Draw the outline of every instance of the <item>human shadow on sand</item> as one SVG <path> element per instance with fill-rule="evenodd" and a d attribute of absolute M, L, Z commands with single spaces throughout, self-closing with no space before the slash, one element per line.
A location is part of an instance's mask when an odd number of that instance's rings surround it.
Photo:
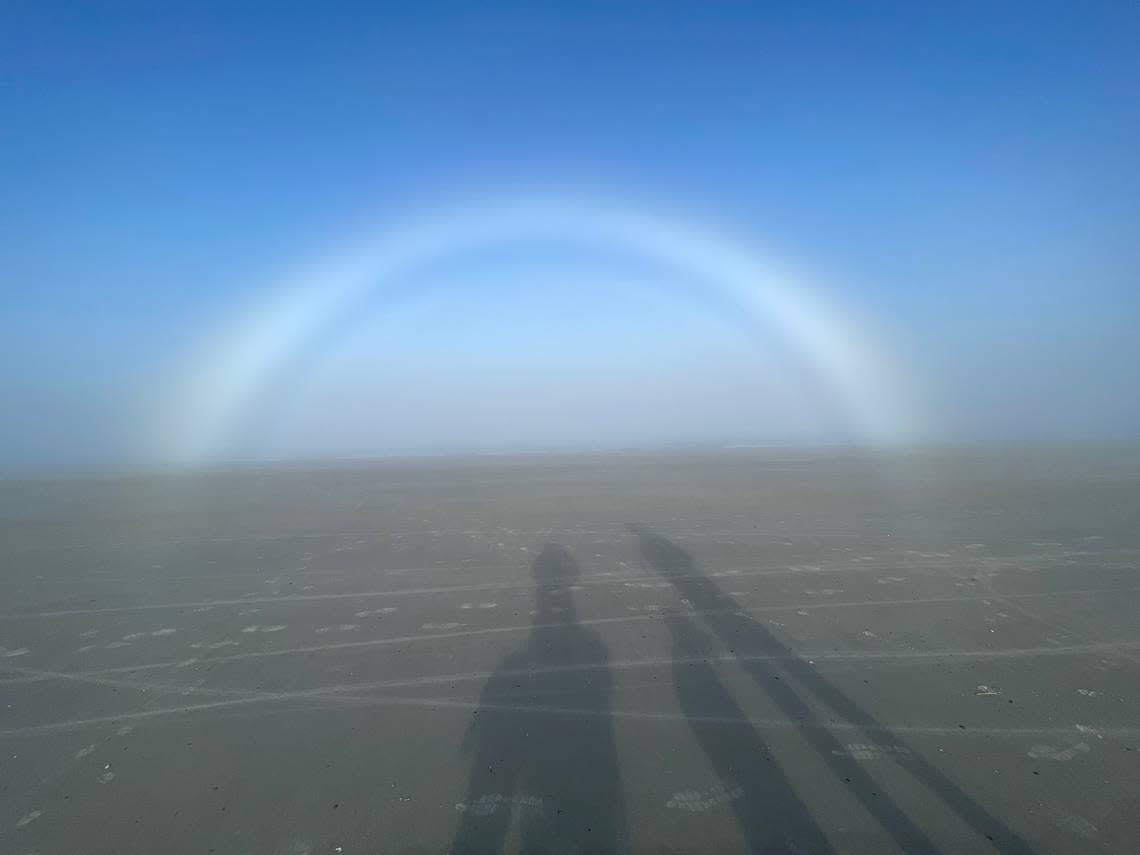
<path fill-rule="evenodd" d="M 759 732 L 748 721 L 744 711 L 720 679 L 708 658 L 718 654 L 717 642 L 686 615 L 670 615 L 665 618 L 672 640 L 673 680 L 679 706 L 721 783 L 723 791 L 718 793 L 733 810 L 750 852 L 767 853 L 830 853 L 832 849 L 804 804 L 799 798 Z"/>
<path fill-rule="evenodd" d="M 704 573 L 686 551 L 662 535 L 638 524 L 629 528 L 639 539 L 640 552 L 647 563 L 667 578 L 738 664 L 763 690 L 836 776 L 903 851 L 910 853 L 938 853 L 943 850 L 883 790 L 836 737 L 830 725 L 838 719 L 859 729 L 876 752 L 897 762 L 933 798 L 948 808 L 1000 852 L 1028 855 L 1033 851 L 1027 842 L 918 754 L 759 622 L 748 616 L 741 605 Z M 721 738 L 709 737 L 706 724 L 718 717 L 699 712 L 701 704 L 724 693 L 719 703 L 732 714 L 723 717 L 726 724 L 745 719 L 723 687 L 710 681 L 705 678 L 678 679 L 678 696 L 697 738 L 715 767 L 725 767 L 731 750 Z M 770 840 L 755 829 L 765 823 L 787 824 L 788 834 L 808 835 L 795 851 L 820 851 L 795 802 L 777 800 L 766 806 L 756 797 L 750 810 L 746 804 L 737 810 L 754 851 L 774 851 Z M 693 624 L 673 623 L 676 658 L 692 658 L 692 651 L 709 650 Z M 749 780 L 756 793 L 782 789 L 786 784 L 774 769 L 742 771 L 738 763 L 731 771 L 736 780 Z M 811 696 L 828 712 L 825 720 L 804 699 Z"/>
<path fill-rule="evenodd" d="M 611 715 L 611 680 L 606 649 L 596 634 L 578 625 L 572 586 L 580 571 L 565 547 L 548 543 L 531 567 L 536 585 L 536 604 L 531 631 L 524 645 L 503 659 L 486 684 L 463 745 L 473 755 L 470 777 L 451 851 L 457 855 L 487 855 L 508 850 L 531 854 L 596 855 L 626 851 L 624 806 Z"/>

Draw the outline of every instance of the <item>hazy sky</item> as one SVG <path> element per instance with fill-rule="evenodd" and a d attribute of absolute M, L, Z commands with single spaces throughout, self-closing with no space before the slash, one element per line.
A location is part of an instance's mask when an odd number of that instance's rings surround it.
<path fill-rule="evenodd" d="M 3 4 L 0 26 L 0 465 L 161 459 L 154 434 L 191 363 L 216 334 L 290 276 L 422 214 L 503 196 L 598 197 L 697 221 L 807 270 L 818 294 L 846 310 L 913 383 L 923 418 L 917 440 L 1138 437 L 1140 424 L 1140 9 L 1136 3 L 483 3 Z M 253 457 L 709 442 L 829 442 L 857 438 L 833 392 L 765 318 L 739 317 L 677 271 L 576 246 L 540 245 L 408 274 L 303 342 L 236 423 L 220 455 Z"/>

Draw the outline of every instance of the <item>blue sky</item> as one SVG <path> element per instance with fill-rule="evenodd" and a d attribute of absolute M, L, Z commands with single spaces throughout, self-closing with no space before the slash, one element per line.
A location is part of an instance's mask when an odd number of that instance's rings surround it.
<path fill-rule="evenodd" d="M 248 298 L 297 265 L 406 212 L 504 193 L 582 191 L 658 204 L 749 236 L 821 274 L 830 295 L 870 320 L 892 353 L 918 378 L 929 417 L 928 438 L 941 440 L 1133 437 L 1140 433 L 1140 240 L 1140 11 L 1135 4 L 623 3 L 5 4 L 0 33 L 0 407 L 0 464 L 145 460 L 147 428 L 185 353 Z M 505 424 L 528 424 L 535 444 L 843 438 L 811 401 L 786 425 L 771 413 L 791 406 L 768 382 L 788 375 L 766 343 L 742 356 L 732 330 L 710 327 L 695 307 L 619 297 L 596 263 L 553 263 L 549 300 L 527 301 L 483 270 L 452 303 L 432 297 L 432 323 L 374 318 L 389 331 L 371 355 L 333 333 L 306 375 L 313 406 L 292 394 L 274 418 L 274 455 L 382 452 L 520 444 Z M 439 426 L 459 417 L 422 403 L 459 358 L 415 331 L 429 327 L 445 341 L 465 340 L 462 360 L 486 368 L 464 393 L 490 411 L 452 435 Z M 602 328 L 611 334 L 613 376 L 648 389 L 635 368 L 651 362 L 666 393 L 643 405 L 647 432 L 620 410 L 618 389 L 590 394 Z M 329 424 L 328 403 L 355 391 L 372 402 L 357 419 L 389 424 L 383 432 L 349 431 L 341 446 L 305 443 Z M 553 364 L 569 409 L 591 413 L 588 430 L 560 431 L 568 411 L 527 423 Z M 548 322 L 554 313 L 572 334 L 553 349 L 517 330 Z M 517 399 L 501 389 L 504 340 L 516 365 L 531 366 Z M 759 390 L 746 407 L 728 404 L 753 367 Z M 733 379 L 714 401 L 703 397 L 712 375 Z M 708 418 L 681 425 L 680 413 L 707 405 Z M 392 396 L 415 377 L 415 402 Z M 647 336 L 668 352 L 644 359 Z"/>

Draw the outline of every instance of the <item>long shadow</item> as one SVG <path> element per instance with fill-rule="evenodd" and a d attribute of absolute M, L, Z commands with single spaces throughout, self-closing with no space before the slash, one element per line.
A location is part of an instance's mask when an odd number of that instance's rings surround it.
<path fill-rule="evenodd" d="M 677 591 L 702 613 L 708 626 L 727 648 L 771 655 L 779 660 L 786 677 L 791 677 L 841 718 L 863 730 L 866 739 L 909 772 L 924 787 L 1000 851 L 1028 855 L 1033 851 L 1028 843 L 914 751 L 761 624 L 744 614 L 741 605 L 701 571 L 687 552 L 663 536 L 637 524 L 629 527 L 639 537 L 641 553 L 647 562 L 672 582 Z M 738 663 L 764 690 L 789 720 L 801 724 L 800 733 L 808 740 L 835 775 L 848 783 L 851 792 L 905 852 L 937 853 L 941 851 L 931 838 L 883 792 L 786 680 L 767 662 L 740 658 Z"/>
<path fill-rule="evenodd" d="M 680 708 L 687 718 L 694 735 L 727 791 L 722 794 L 734 811 L 752 853 L 830 853 L 832 848 L 805 806 L 800 800 L 760 734 L 748 723 L 744 712 L 709 664 L 699 659 L 711 654 L 712 639 L 688 617 L 671 615 L 666 620 L 673 641 L 674 683 Z M 740 722 L 736 724 L 723 724 L 714 719 Z"/>
<path fill-rule="evenodd" d="M 606 648 L 597 636 L 578 624 L 571 585 L 580 571 L 566 548 L 548 543 L 531 567 L 536 583 L 536 607 L 532 630 L 523 646 L 503 659 L 482 690 L 479 707 L 464 740 L 464 748 L 473 754 L 468 788 L 451 851 L 457 855 L 500 853 L 511 847 L 523 853 L 613 853 L 626 851 L 625 819 L 619 767 L 611 716 L 611 683 Z"/>

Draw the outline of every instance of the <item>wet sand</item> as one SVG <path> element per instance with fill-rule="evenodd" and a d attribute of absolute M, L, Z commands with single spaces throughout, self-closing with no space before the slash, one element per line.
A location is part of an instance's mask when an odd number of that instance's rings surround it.
<path fill-rule="evenodd" d="M 47 853 L 837 852 L 1132 852 L 1140 830 L 1140 451 L 1118 446 L 869 455 L 847 451 L 770 450 L 473 458 L 236 468 L 205 473 L 8 479 L 0 487 L 0 852 Z"/>

